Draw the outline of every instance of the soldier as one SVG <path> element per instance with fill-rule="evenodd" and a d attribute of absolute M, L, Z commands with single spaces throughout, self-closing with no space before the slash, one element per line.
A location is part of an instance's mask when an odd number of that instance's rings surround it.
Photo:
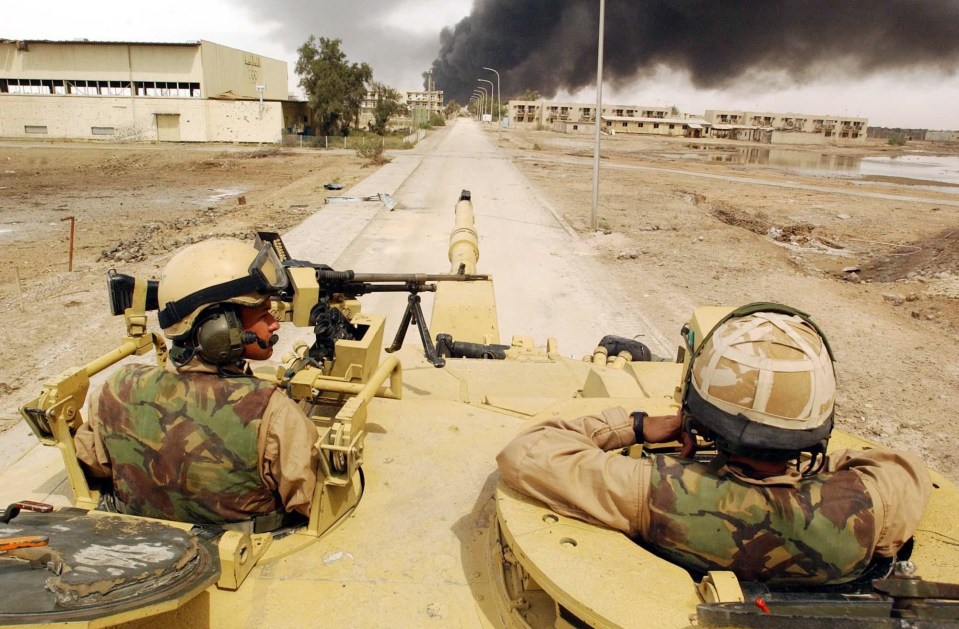
<path fill-rule="evenodd" d="M 246 361 L 270 358 L 279 324 L 270 312 L 270 296 L 286 286 L 287 277 L 271 247 L 256 248 L 239 240 L 207 240 L 179 251 L 164 268 L 158 285 L 159 322 L 172 345 L 167 369 L 146 365 L 126 365 L 115 371 L 89 403 L 89 419 L 76 434 L 77 455 L 92 476 L 111 479 L 118 510 L 125 513 L 202 524 L 224 524 L 255 532 L 271 531 L 289 522 L 291 513 L 309 516 L 315 484 L 317 430 L 301 409 L 274 386 L 251 376 Z"/>
<path fill-rule="evenodd" d="M 887 569 L 912 536 L 931 495 L 932 482 L 922 463 L 912 454 L 881 449 L 843 450 L 826 455 L 826 443 L 833 427 L 835 380 L 831 352 L 821 331 L 801 312 L 775 304 L 753 304 L 736 310 L 712 330 L 692 356 L 681 409 L 676 415 L 653 417 L 619 408 L 573 420 L 554 419 L 522 431 L 496 458 L 505 482 L 562 514 L 619 529 L 656 553 L 699 576 L 710 570 L 732 570 L 741 580 L 803 585 L 843 583 Z M 660 443 L 682 441 L 682 455 L 621 456 L 621 450 L 635 443 Z M 710 443 L 718 454 L 706 462 L 692 458 L 702 440 Z"/>

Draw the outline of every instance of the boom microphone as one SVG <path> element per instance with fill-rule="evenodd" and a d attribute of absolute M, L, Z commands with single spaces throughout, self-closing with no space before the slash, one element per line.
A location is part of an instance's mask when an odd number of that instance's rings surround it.
<path fill-rule="evenodd" d="M 278 343 L 279 339 L 279 335 L 273 334 L 268 340 L 264 340 L 259 337 L 252 331 L 244 331 L 241 336 L 241 342 L 243 345 L 247 345 L 255 343 L 262 349 L 269 349 Z"/>

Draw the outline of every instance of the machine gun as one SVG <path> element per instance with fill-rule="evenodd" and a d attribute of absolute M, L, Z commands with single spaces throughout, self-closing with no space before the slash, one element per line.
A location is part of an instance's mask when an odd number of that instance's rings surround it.
<path fill-rule="evenodd" d="M 256 247 L 268 244 L 273 248 L 288 275 L 288 288 L 274 296 L 279 305 L 280 318 L 300 327 L 313 326 L 316 340 L 309 351 L 310 358 L 318 363 L 334 358 L 336 340 L 357 340 L 359 332 L 343 311 L 352 311 L 348 303 L 361 295 L 380 292 L 408 292 L 407 306 L 392 344 L 384 350 L 389 354 L 401 349 L 410 324 L 417 327 L 428 361 L 436 367 L 445 366 L 445 360 L 437 353 L 422 310 L 419 292 L 436 292 L 436 282 L 456 282 L 489 281 L 489 275 L 465 273 L 465 264 L 460 264 L 456 273 L 440 274 L 403 274 L 357 273 L 351 270 L 337 271 L 326 265 L 293 259 L 278 234 L 274 232 L 257 232 Z"/>

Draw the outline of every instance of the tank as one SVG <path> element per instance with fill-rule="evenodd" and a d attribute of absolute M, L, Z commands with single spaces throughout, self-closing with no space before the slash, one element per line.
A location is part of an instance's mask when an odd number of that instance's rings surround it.
<path fill-rule="evenodd" d="M 494 458 L 522 427 L 550 417 L 574 417 L 618 406 L 664 415 L 679 409 L 688 347 L 677 335 L 677 356 L 658 360 L 631 346 L 603 341 L 582 361 L 562 356 L 556 338 L 500 337 L 492 278 L 479 272 L 479 243 L 470 195 L 465 190 L 455 204 L 447 274 L 359 273 L 296 260 L 276 234 L 258 234 L 286 263 L 291 288 L 273 303 L 276 317 L 297 327 L 314 327 L 316 342 L 296 344 L 280 365 L 258 367 L 255 375 L 282 388 L 303 406 L 320 431 L 318 480 L 309 521 L 270 532 L 194 527 L 188 523 L 144 519 L 96 509 L 103 498 L 77 461 L 72 435 L 81 424 L 91 377 L 132 356 L 149 357 L 161 365 L 168 359 L 164 339 L 152 327 L 156 285 L 140 279 L 113 274 L 107 279 L 112 312 L 126 323 L 117 350 L 48 382 L 20 412 L 42 443 L 59 450 L 73 497 L 73 506 L 56 508 L 28 500 L 9 507 L 0 520 L 0 625 L 202 627 L 343 625 L 361 627 L 631 627 L 745 626 L 916 627 L 958 623 L 956 572 L 959 562 L 959 494 L 955 485 L 935 471 L 932 501 L 917 532 L 910 562 L 901 562 L 890 576 L 854 586 L 779 589 L 739 581 L 731 572 L 711 572 L 700 580 L 612 530 L 562 516 L 501 484 Z M 400 291 L 408 303 L 393 340 L 385 340 L 386 318 L 363 310 L 363 294 Z M 731 308 L 702 307 L 689 314 L 686 338 L 701 339 Z M 829 448 L 870 447 L 867 441 L 836 431 Z M 428 322 L 419 299 L 422 292 L 436 292 Z M 640 457 L 641 446 L 623 454 Z"/>

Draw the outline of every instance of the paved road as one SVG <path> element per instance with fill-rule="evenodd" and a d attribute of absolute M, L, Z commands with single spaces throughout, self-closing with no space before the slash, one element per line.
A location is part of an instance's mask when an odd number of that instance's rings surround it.
<path fill-rule="evenodd" d="M 294 255 L 361 272 L 449 272 L 448 241 L 453 222 L 453 209 L 462 189 L 471 190 L 480 241 L 479 272 L 493 274 L 501 335 L 505 343 L 514 335 L 531 335 L 538 344 L 544 344 L 548 335 L 558 339 L 561 353 L 577 357 L 590 353 L 603 334 L 638 335 L 656 352 L 672 354 L 671 344 L 645 323 L 634 307 L 611 290 L 592 248 L 580 241 L 503 152 L 492 143 L 496 136 L 472 121 L 461 119 L 414 150 L 397 156 L 393 162 L 345 194 L 360 198 L 380 192 L 391 193 L 398 206 L 391 213 L 378 204 L 363 203 L 353 207 L 329 206 L 283 237 Z M 396 294 L 364 297 L 364 309 L 385 312 L 394 326 L 406 303 Z M 424 312 L 430 312 L 429 296 L 424 296 Z M 388 322 L 387 337 L 396 330 Z"/>

